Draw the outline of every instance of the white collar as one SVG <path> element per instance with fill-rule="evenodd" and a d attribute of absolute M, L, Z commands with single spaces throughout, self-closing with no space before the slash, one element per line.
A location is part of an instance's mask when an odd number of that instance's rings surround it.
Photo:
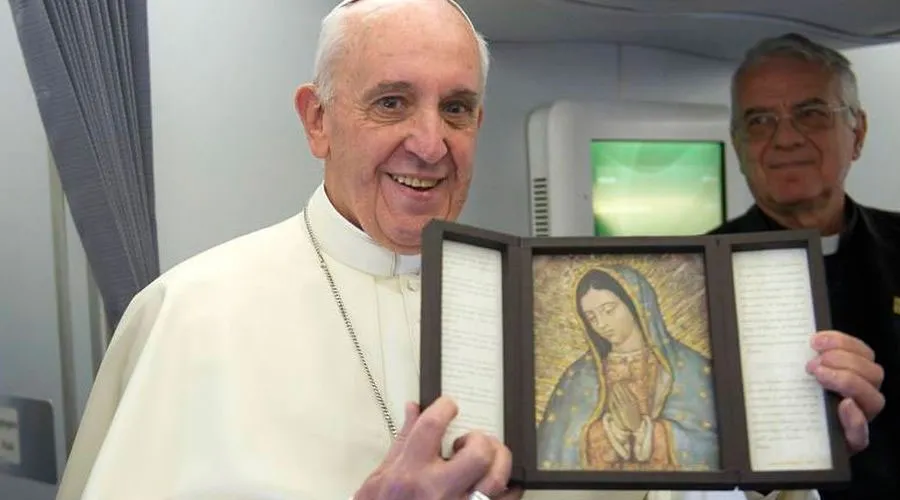
<path fill-rule="evenodd" d="M 398 254 L 382 246 L 360 229 L 344 218 L 335 208 L 325 193 L 324 184 L 320 184 L 311 197 L 307 206 L 311 226 L 323 251 L 342 263 L 365 273 L 383 277 L 419 273 L 421 259 L 419 255 L 404 255 Z"/>
<path fill-rule="evenodd" d="M 827 256 L 836 253 L 839 248 L 840 242 L 840 234 L 835 234 L 833 235 L 821 237 L 821 241 L 823 253 L 823 255 Z"/>

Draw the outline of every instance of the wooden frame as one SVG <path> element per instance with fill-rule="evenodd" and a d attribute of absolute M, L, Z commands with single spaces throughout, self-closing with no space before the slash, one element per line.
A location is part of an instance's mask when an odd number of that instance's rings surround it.
<path fill-rule="evenodd" d="M 456 399 L 461 411 L 445 439 L 446 454 L 452 438 L 474 429 L 500 435 L 513 454 L 512 483 L 530 489 L 677 489 L 800 489 L 838 486 L 849 481 L 849 457 L 836 411 L 839 397 L 827 392 L 804 371 L 805 360 L 814 355 L 808 343 L 807 327 L 822 330 L 831 327 L 819 235 L 807 230 L 691 237 L 568 238 L 521 238 L 445 221 L 432 221 L 423 232 L 421 403 L 424 409 L 444 393 Z M 600 335 L 594 324 L 601 312 L 584 312 L 588 291 L 602 289 L 587 278 L 619 282 L 617 303 L 627 307 L 625 337 L 604 326 Z M 640 332 L 642 361 L 628 361 L 607 339 L 633 339 Z M 791 453 L 797 461 L 823 457 L 830 465 L 795 467 L 777 462 Z M 804 434 L 784 435 L 794 416 L 807 439 L 801 447 L 784 440 L 803 438 Z M 584 354 L 573 358 L 579 347 L 565 336 L 580 328 Z M 672 334 L 680 317 L 684 326 L 694 337 Z M 621 366 L 636 368 L 645 378 L 621 375 Z M 547 392 L 548 367 L 556 367 L 556 381 Z M 773 426 L 767 419 L 783 413 L 786 419 Z M 774 290 L 794 294 L 773 302 Z M 819 455 L 802 458 L 800 450 L 817 450 Z M 771 280 L 793 278 L 789 287 Z M 790 398 L 766 400 L 779 391 Z M 777 408 L 784 400 L 795 406 L 787 410 Z M 484 266 L 484 272 L 471 274 L 471 266 Z M 571 388 L 582 392 L 569 402 Z M 572 411 L 557 418 L 561 407 Z M 475 374 L 463 381 L 461 372 Z M 462 357 L 459 345 L 470 350 Z"/>

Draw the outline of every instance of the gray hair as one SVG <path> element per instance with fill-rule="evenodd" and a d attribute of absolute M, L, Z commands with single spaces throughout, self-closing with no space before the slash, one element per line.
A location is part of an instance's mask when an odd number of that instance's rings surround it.
<path fill-rule="evenodd" d="M 862 110 L 856 76 L 851 67 L 850 61 L 837 51 L 814 42 L 802 35 L 795 33 L 789 33 L 780 36 L 761 40 L 746 52 L 744 58 L 733 76 L 731 85 L 732 113 L 732 120 L 737 119 L 739 114 L 737 99 L 737 88 L 741 77 L 750 69 L 757 64 L 774 57 L 789 57 L 820 64 L 839 78 L 840 88 L 840 98 L 843 104 L 849 107 L 852 122 L 855 126 L 855 115 Z"/>
<path fill-rule="evenodd" d="M 322 19 L 319 39 L 314 61 L 313 82 L 316 86 L 319 98 L 326 103 L 331 101 L 334 96 L 334 89 L 333 84 L 335 63 L 341 54 L 348 35 L 346 28 L 345 18 L 348 11 L 347 7 L 358 2 L 360 0 L 344 0 Z M 485 90 L 490 64 L 490 55 L 487 41 L 475 28 L 470 18 L 455 0 L 445 0 L 453 6 L 464 18 L 477 42 L 481 66 L 481 92 Z"/>

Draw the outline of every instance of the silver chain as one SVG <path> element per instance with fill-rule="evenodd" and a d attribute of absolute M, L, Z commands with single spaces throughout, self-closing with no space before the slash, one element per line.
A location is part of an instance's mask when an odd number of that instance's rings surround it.
<path fill-rule="evenodd" d="M 320 267 L 323 271 L 344 322 L 346 328 L 370 385 L 375 398 L 386 423 L 388 429 L 392 437 L 396 438 L 398 433 L 394 422 L 384 398 L 372 374 L 349 316 L 345 308 L 344 303 L 329 268 L 326 263 L 318 241 L 310 225 L 307 209 L 303 211 L 306 229 L 318 259 Z"/>

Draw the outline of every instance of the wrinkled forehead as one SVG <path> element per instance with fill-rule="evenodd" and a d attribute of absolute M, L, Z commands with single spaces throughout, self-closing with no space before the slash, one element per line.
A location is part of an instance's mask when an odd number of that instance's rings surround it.
<path fill-rule="evenodd" d="M 834 104 L 838 104 L 841 99 L 841 85 L 838 73 L 822 63 L 788 56 L 776 56 L 764 60 L 746 69 L 740 76 L 737 82 L 737 102 L 744 109 L 754 107 L 777 108 L 786 109 L 813 100 Z"/>
<path fill-rule="evenodd" d="M 337 63 L 341 69 L 336 72 L 337 86 L 353 94 L 363 94 L 375 86 L 401 85 L 418 93 L 446 96 L 464 91 L 480 95 L 483 91 L 483 76 L 476 36 L 443 3 L 448 0 L 431 0 L 431 4 L 424 8 L 427 0 L 346 0 L 345 5 L 368 4 L 375 7 L 354 12 L 353 27 L 342 45 L 343 54 Z M 409 11 L 387 12 L 381 17 L 379 7 L 409 6 Z"/>

